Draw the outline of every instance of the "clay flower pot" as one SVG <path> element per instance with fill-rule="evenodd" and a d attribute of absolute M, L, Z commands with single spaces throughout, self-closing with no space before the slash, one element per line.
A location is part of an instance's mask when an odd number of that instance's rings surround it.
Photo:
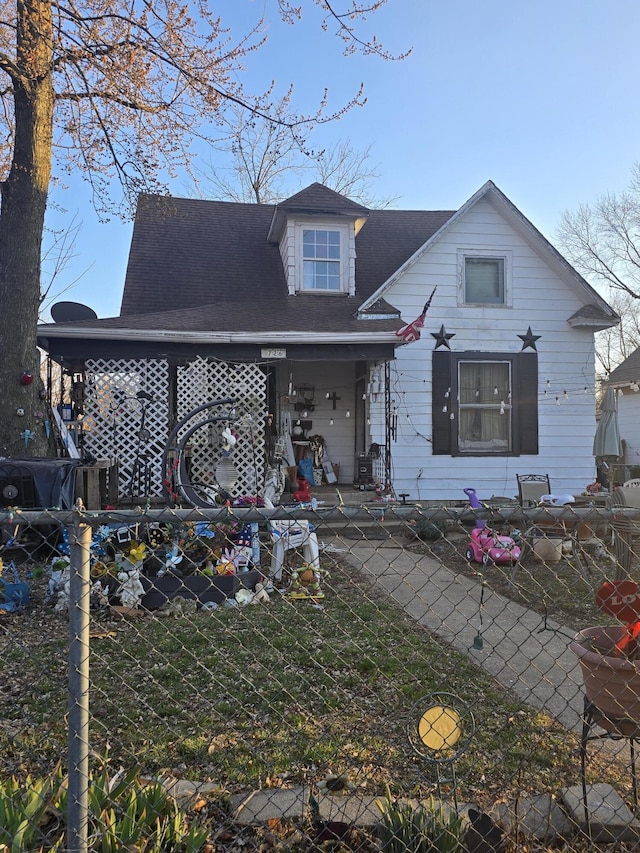
<path fill-rule="evenodd" d="M 620 626 L 593 627 L 587 628 L 579 632 L 570 643 L 569 648 L 578 657 L 582 672 L 587 699 L 606 717 L 614 719 L 624 718 L 635 721 L 640 725 L 640 659 L 634 659 L 635 654 L 628 655 L 620 650 L 629 636 L 628 627 Z M 633 642 L 632 647 L 633 652 L 637 652 L 637 643 Z"/>

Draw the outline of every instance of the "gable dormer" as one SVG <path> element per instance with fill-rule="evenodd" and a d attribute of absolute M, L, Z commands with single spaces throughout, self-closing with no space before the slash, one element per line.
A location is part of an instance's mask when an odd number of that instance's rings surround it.
<path fill-rule="evenodd" d="M 317 182 L 276 206 L 267 240 L 279 244 L 289 294 L 355 295 L 355 238 L 370 212 L 365 208 Z"/>

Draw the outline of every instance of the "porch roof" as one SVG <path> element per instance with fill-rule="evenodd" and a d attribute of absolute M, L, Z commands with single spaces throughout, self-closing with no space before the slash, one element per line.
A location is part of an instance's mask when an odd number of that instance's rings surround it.
<path fill-rule="evenodd" d="M 160 311 L 131 314 L 113 318 L 46 324 L 39 326 L 40 334 L 51 337 L 75 337 L 79 334 L 88 339 L 116 337 L 123 332 L 135 335 L 147 340 L 163 340 L 175 333 L 185 340 L 189 337 L 227 340 L 249 334 L 254 341 L 268 340 L 275 335 L 306 341 L 312 336 L 320 339 L 328 334 L 333 338 L 350 338 L 355 335 L 382 335 L 387 339 L 392 339 L 394 333 L 402 324 L 397 310 L 385 303 L 376 306 L 376 316 L 386 319 L 357 319 L 355 315 L 357 308 L 356 300 L 346 297 L 328 297 L 302 293 L 292 298 L 285 293 L 275 294 L 267 304 L 255 299 L 242 299 L 227 293 L 214 300 L 194 307 L 170 308 Z"/>

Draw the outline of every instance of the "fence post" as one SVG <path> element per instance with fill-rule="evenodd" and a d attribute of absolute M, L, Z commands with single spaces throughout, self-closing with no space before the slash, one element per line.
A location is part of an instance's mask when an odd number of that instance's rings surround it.
<path fill-rule="evenodd" d="M 69 713 L 68 746 L 68 766 L 69 790 L 67 824 L 67 853 L 85 853 L 88 849 L 88 765 L 89 743 L 89 640 L 90 604 L 90 557 L 91 527 L 82 522 L 79 512 L 69 529 L 70 557 L 69 627 L 68 705 Z"/>

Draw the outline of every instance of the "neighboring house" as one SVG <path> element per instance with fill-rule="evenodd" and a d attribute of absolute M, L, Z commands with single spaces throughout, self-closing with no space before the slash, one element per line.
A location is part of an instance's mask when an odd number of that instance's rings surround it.
<path fill-rule="evenodd" d="M 620 435 L 623 443 L 624 457 L 620 462 L 626 472 L 616 479 L 622 481 L 628 477 L 637 477 L 640 464 L 640 349 L 637 349 L 615 369 L 611 372 L 604 385 L 615 388 L 618 393 L 617 401 L 618 407 L 618 420 Z"/>
<path fill-rule="evenodd" d="M 370 476 L 411 499 L 460 500 L 469 485 L 482 497 L 516 494 L 516 473 L 549 473 L 554 490 L 581 491 L 595 476 L 592 442 L 595 429 L 594 332 L 617 324 L 616 313 L 561 256 L 491 181 L 457 211 L 369 210 L 316 183 L 276 206 L 140 196 L 119 318 L 41 325 L 40 342 L 56 361 L 62 361 L 83 387 L 74 389 L 91 427 L 84 444 L 96 455 L 119 455 L 124 461 L 123 489 L 140 490 L 133 482 L 140 455 L 140 408 L 125 403 L 143 389 L 155 399 L 146 406 L 145 476 L 156 491 L 163 475 L 156 463 L 170 425 L 200 403 L 219 397 L 238 396 L 254 414 L 272 412 L 278 434 L 322 435 L 330 461 L 339 465 L 339 483 L 366 482 Z M 259 488 L 254 419 L 250 440 L 245 489 Z M 406 344 L 397 330 L 419 317 L 433 292 L 420 338 Z M 216 441 L 203 442 L 199 452 L 217 454 Z"/>

